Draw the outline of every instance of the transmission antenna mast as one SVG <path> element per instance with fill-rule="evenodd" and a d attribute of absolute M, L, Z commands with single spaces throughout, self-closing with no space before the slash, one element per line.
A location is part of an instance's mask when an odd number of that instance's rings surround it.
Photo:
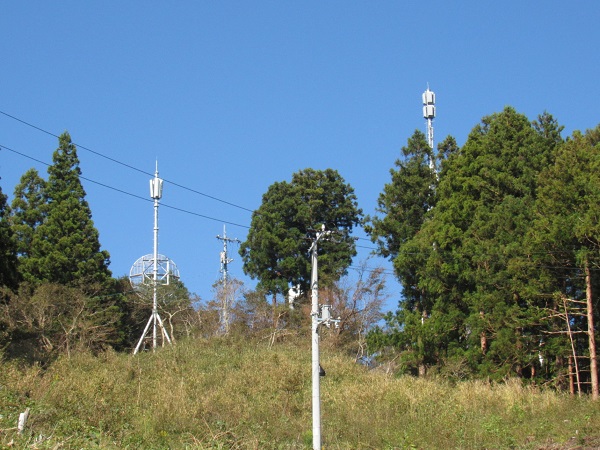
<path fill-rule="evenodd" d="M 154 246 L 151 265 L 152 269 L 152 275 L 151 282 L 153 294 L 153 300 L 152 313 L 149 319 L 142 335 L 134 351 L 134 355 L 138 352 L 151 325 L 152 325 L 152 347 L 154 352 L 157 346 L 157 326 L 161 331 L 164 345 L 164 339 L 171 345 L 171 340 L 158 312 L 157 291 L 158 284 L 168 284 L 169 274 L 174 270 L 170 267 L 170 261 L 163 256 L 158 254 L 158 215 L 159 201 L 162 196 L 163 180 L 158 177 L 158 162 L 156 162 L 156 169 L 154 178 L 150 180 L 150 196 L 154 201 Z M 137 273 L 133 273 L 138 264 L 136 263 L 130 274 L 130 280 L 134 286 L 141 275 L 141 284 L 146 284 L 146 275 L 149 269 L 148 265 L 143 269 Z M 161 270 L 159 278 L 159 265 L 166 260 L 167 267 L 166 270 Z M 166 283 L 162 282 L 166 278 Z"/>
<path fill-rule="evenodd" d="M 434 136 L 433 121 L 435 117 L 435 93 L 429 89 L 429 85 L 426 91 L 422 94 L 423 110 L 423 116 L 427 121 L 427 138 L 428 144 L 431 149 L 431 154 L 429 160 L 429 165 L 431 170 L 434 171 L 436 170 L 435 164 L 435 160 L 433 155 L 434 143 Z"/>

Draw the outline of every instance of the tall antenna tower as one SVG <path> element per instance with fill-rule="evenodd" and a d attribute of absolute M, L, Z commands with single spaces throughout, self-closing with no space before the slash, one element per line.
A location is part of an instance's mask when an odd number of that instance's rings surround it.
<path fill-rule="evenodd" d="M 435 117 L 435 93 L 429 89 L 429 84 L 426 91 L 422 94 L 423 110 L 423 116 L 427 121 L 427 138 L 428 144 L 431 149 L 431 154 L 429 160 L 429 165 L 431 170 L 434 171 L 436 170 L 435 164 L 435 160 L 433 155 L 434 143 L 434 136 L 433 121 Z"/>
<path fill-rule="evenodd" d="M 222 304 L 222 316 L 221 318 L 224 331 L 227 334 L 229 330 L 229 318 L 230 302 L 227 283 L 228 279 L 228 264 L 234 260 L 228 257 L 228 243 L 240 243 L 240 240 L 236 238 L 228 238 L 226 234 L 226 228 L 223 224 L 223 236 L 218 235 L 215 237 L 223 242 L 223 249 L 220 254 L 220 262 L 221 266 L 220 271 L 222 274 L 222 285 L 223 289 L 222 291 L 223 295 Z"/>
<path fill-rule="evenodd" d="M 156 161 L 156 169 L 154 178 L 150 180 L 150 196 L 154 201 L 154 250 L 153 255 L 147 255 L 140 258 L 135 262 L 130 271 L 130 282 L 132 286 L 140 296 L 144 297 L 145 291 L 142 287 L 152 285 L 153 299 L 152 313 L 148 321 L 141 337 L 134 351 L 134 355 L 138 352 L 148 332 L 152 324 L 152 348 L 155 349 L 157 345 L 157 327 L 159 327 L 162 335 L 163 345 L 165 340 L 171 345 L 171 340 L 160 316 L 158 312 L 157 289 L 158 285 L 169 285 L 171 277 L 179 278 L 179 273 L 174 262 L 163 255 L 158 255 L 158 211 L 159 201 L 162 196 L 163 180 L 158 177 L 158 164 Z"/>

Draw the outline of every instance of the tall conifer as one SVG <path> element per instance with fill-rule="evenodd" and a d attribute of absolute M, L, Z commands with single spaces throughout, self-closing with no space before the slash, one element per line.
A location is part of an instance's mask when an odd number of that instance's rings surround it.
<path fill-rule="evenodd" d="M 6 286 L 12 288 L 16 287 L 17 281 L 17 267 L 16 248 L 12 230 L 9 223 L 8 218 L 9 208 L 7 204 L 7 196 L 2 191 L 0 186 L 0 286 Z"/>
<path fill-rule="evenodd" d="M 552 363 L 551 357 L 562 360 L 574 350 L 573 358 L 590 356 L 589 373 L 592 397 L 596 400 L 600 398 L 596 349 L 596 325 L 598 321 L 598 292 L 600 288 L 600 276 L 597 269 L 600 264 L 600 227 L 598 219 L 600 215 L 600 126 L 583 134 L 577 131 L 562 145 L 557 153 L 555 163 L 540 175 L 540 194 L 536 204 L 537 219 L 529 237 L 537 251 L 536 260 L 543 269 L 547 302 L 548 311 L 570 312 L 568 328 L 563 318 L 557 325 L 564 331 L 571 331 L 572 345 L 563 345 L 569 342 L 563 334 L 559 335 L 563 343 L 562 349 L 554 343 L 556 335 L 551 334 L 546 338 L 548 359 Z M 556 312 L 550 316 L 557 317 Z"/>
<path fill-rule="evenodd" d="M 72 143 L 70 135 L 66 132 L 59 137 L 59 146 L 53 155 L 53 163 L 48 169 L 49 176 L 45 190 L 47 209 L 44 221 L 35 230 L 31 245 L 29 275 L 33 280 L 83 287 L 106 283 L 111 275 L 108 269 L 109 255 L 106 250 L 101 250 L 98 231 L 93 225 L 91 210 L 85 198 L 86 194 L 80 180 L 81 173 L 76 146 Z"/>
<path fill-rule="evenodd" d="M 19 259 L 19 271 L 22 278 L 26 281 L 33 281 L 30 276 L 34 271 L 31 265 L 31 248 L 35 231 L 39 225 L 43 222 L 46 215 L 47 207 L 47 201 L 45 193 L 45 181 L 39 175 L 36 169 L 31 168 L 21 177 L 20 182 L 15 188 L 11 211 L 10 220 L 15 237 L 16 245 L 16 249 Z"/>

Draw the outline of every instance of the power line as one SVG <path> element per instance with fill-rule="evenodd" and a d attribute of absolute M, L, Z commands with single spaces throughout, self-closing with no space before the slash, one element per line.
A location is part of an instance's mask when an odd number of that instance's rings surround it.
<path fill-rule="evenodd" d="M 370 247 L 366 246 L 356 245 L 357 248 L 360 248 L 372 250 L 378 250 L 378 249 L 374 247 Z"/>
<path fill-rule="evenodd" d="M 214 221 L 244 228 L 249 229 L 249 226 L 236 223 L 212 217 L 174 206 L 163 203 L 161 203 L 162 206 L 171 209 L 176 210 L 191 215 Z M 103 187 L 146 202 L 152 202 L 153 200 L 106 184 L 80 175 L 79 178 Z M 50 164 L 1 144 L 0 147 L 4 149 L 29 159 L 46 166 L 50 166 Z"/>
<path fill-rule="evenodd" d="M 79 143 L 73 142 L 78 148 L 85 150 L 95 155 L 103 158 L 127 168 L 146 175 L 153 177 L 154 174 L 118 160 L 91 149 Z M 164 179 L 164 181 L 185 190 L 228 205 L 240 209 L 250 212 L 254 212 L 254 210 L 232 203 L 188 187 L 167 179 Z M 16 117 L 3 111 L 0 111 L 1 114 L 18 122 L 55 138 L 59 138 L 59 136 L 38 126 Z"/>
<path fill-rule="evenodd" d="M 247 225 L 244 225 L 233 222 L 220 219 L 205 215 L 171 205 L 160 203 L 164 207 L 198 217 L 247 229 L 251 228 Z M 80 178 L 87 181 L 103 187 L 146 202 L 152 202 L 152 200 L 126 191 L 89 178 L 81 175 Z M 4 145 L 0 143 L 0 149 L 4 149 L 48 167 L 50 164 L 26 154 Z M 543 265 L 534 263 L 533 266 L 538 268 L 551 269 L 582 270 L 581 267 L 553 265 Z M 565 253 L 561 251 L 534 252 L 530 254 L 534 255 L 548 255 Z M 371 250 L 378 250 L 378 248 L 358 245 L 355 247 Z M 410 255 L 419 255 L 419 252 L 403 252 L 403 254 Z M 368 238 L 354 237 L 355 240 L 364 240 L 371 241 Z M 521 256 L 519 258 L 527 261 L 527 257 Z M 600 269 L 592 267 L 591 270 L 596 271 Z M 565 249 L 575 250 L 575 247 Z M 2 114 L 6 114 L 1 111 Z M 47 132 L 45 133 L 52 134 Z"/>
<path fill-rule="evenodd" d="M 393 271 L 389 269 L 381 268 L 374 268 L 355 266 L 349 266 L 349 269 L 352 269 L 359 272 L 362 271 L 368 272 L 370 273 L 379 271 L 383 274 L 388 275 L 395 275 Z"/>
<path fill-rule="evenodd" d="M 189 187 L 183 185 L 168 179 L 164 179 L 164 181 L 182 189 L 239 209 L 249 212 L 254 213 L 255 210 L 224 200 L 218 198 Z M 107 160 L 142 174 L 153 177 L 154 174 L 141 169 L 101 153 L 79 143 L 73 142 L 76 147 L 82 149 Z M 58 135 L 43 128 L 6 112 L 0 110 L 0 114 L 33 129 L 58 139 Z M 119 192 L 139 198 L 143 198 L 116 188 L 82 177 L 81 178 Z M 2 147 L 35 161 L 48 166 L 49 164 L 4 146 L 0 145 Z M 212 218 L 163 204 L 163 206 L 199 216 L 212 220 L 219 220 Z M 248 228 L 250 227 L 237 224 L 231 222 L 223 221 L 224 223 Z M 363 248 L 371 250 L 378 250 L 373 247 L 356 246 L 359 248 Z M 367 238 L 357 237 L 354 239 L 366 240 L 372 242 Z"/>

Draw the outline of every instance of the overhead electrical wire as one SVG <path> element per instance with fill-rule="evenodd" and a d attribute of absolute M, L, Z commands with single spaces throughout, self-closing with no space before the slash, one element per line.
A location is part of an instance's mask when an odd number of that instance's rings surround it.
<path fill-rule="evenodd" d="M 361 248 L 371 250 L 377 250 L 377 248 L 373 247 L 364 246 L 358 245 L 356 245 L 357 248 Z"/>
<path fill-rule="evenodd" d="M 194 216 L 222 223 L 247 229 L 251 228 L 247 225 L 244 225 L 233 222 L 220 219 L 205 215 L 161 202 L 161 206 Z M 81 179 L 125 195 L 147 202 L 152 202 L 153 200 L 132 193 L 89 178 L 84 176 L 80 176 Z M 31 156 L 2 144 L 0 144 L 0 149 L 4 149 L 18 155 L 36 162 L 45 166 L 50 166 L 50 164 Z M 582 270 L 580 267 L 553 265 L 547 265 L 535 264 L 535 267 L 547 269 Z M 544 255 L 562 253 L 561 251 L 549 251 L 545 252 L 536 252 L 533 254 Z M 378 250 L 374 247 L 356 245 L 357 248 L 361 248 L 369 250 Z M 356 240 L 364 240 L 371 241 L 369 238 L 355 237 Z M 589 270 L 596 271 L 600 270 L 600 268 L 592 267 Z M 420 254 L 417 252 L 408 252 L 407 254 Z M 143 173 L 147 173 L 133 167 L 132 169 L 137 170 Z M 154 174 L 147 174 L 152 176 Z M 45 133 L 52 134 L 47 132 Z"/>
<path fill-rule="evenodd" d="M 79 143 L 73 142 L 78 148 L 85 150 L 95 155 L 103 158 L 127 168 L 152 177 L 154 176 L 154 174 L 118 160 L 91 149 Z M 162 179 L 166 182 L 180 188 L 228 205 L 240 209 L 250 212 L 255 212 L 253 210 L 210 195 L 188 187 L 167 179 Z M 3 111 L 0 111 L 1 114 L 20 123 L 53 137 L 58 138 L 60 137 L 56 134 L 14 116 Z"/>
<path fill-rule="evenodd" d="M 154 174 L 138 168 L 111 157 L 78 143 L 72 142 L 77 148 L 82 149 L 102 158 L 142 174 L 153 177 Z M 165 178 L 163 180 L 172 185 L 188 191 L 239 209 L 254 213 L 256 211 L 236 204 L 204 193 L 192 188 L 188 187 Z M 43 128 L 6 112 L 0 110 L 0 114 L 11 119 L 40 132 L 58 139 L 58 135 Z M 135 195 L 95 181 L 84 177 L 81 178 L 96 184 L 105 186 L 110 189 L 124 193 L 135 197 Z M 9 150 L 36 161 L 42 164 L 48 165 L 48 164 L 4 146 L 0 146 Z M 210 217 L 179 209 L 190 214 L 193 214 L 213 220 L 218 220 Z M 225 221 L 221 221 L 225 223 L 248 228 L 250 227 Z M 358 246 L 356 247 L 372 250 L 377 250 L 373 247 Z M 163 204 L 166 208 L 178 209 L 178 208 Z M 366 240 L 370 241 L 370 239 L 358 237 L 356 239 Z"/>
<path fill-rule="evenodd" d="M 235 223 L 201 214 L 181 208 L 161 202 L 161 206 L 206 219 L 244 228 L 249 229 L 249 226 Z M 80 178 L 84 180 L 106 188 L 147 202 L 153 202 L 153 200 L 106 184 L 80 175 Z M 50 164 L 1 144 L 0 145 L 0 149 L 4 149 L 39 163 L 46 166 L 50 166 Z"/>
<path fill-rule="evenodd" d="M 161 202 L 161 206 L 194 216 L 242 228 L 249 229 L 249 226 L 208 216 Z M 152 202 L 152 200 L 89 178 L 84 176 L 80 176 L 81 179 L 125 195 L 147 202 Z M 151 177 L 155 175 L 107 156 L 76 143 L 72 143 L 76 146 L 113 162 Z M 164 180 L 173 185 L 189 191 L 212 199 L 231 206 L 251 212 L 253 211 L 247 208 L 216 198 L 172 181 Z M 0 149 L 4 149 L 21 156 L 46 166 L 50 166 L 50 164 L 2 144 L 0 144 Z M 60 137 L 48 131 L 1 111 L 0 113 L 37 130 L 54 137 Z M 536 265 L 536 267 L 550 269 L 558 269 L 581 270 L 581 268 L 566 266 L 554 266 Z M 356 245 L 357 248 L 361 248 L 369 250 L 378 250 L 374 247 Z M 356 240 L 364 240 L 372 242 L 370 238 L 355 237 Z M 388 275 L 394 275 L 394 273 L 385 269 L 381 272 Z M 547 253 L 540 252 L 537 254 L 544 254 L 561 253 L 548 251 Z M 369 273 L 377 269 L 363 269 Z M 354 266 L 349 267 L 354 270 L 359 270 L 359 268 Z M 591 268 L 592 271 L 600 270 L 596 268 Z M 412 252 L 409 254 L 417 254 Z"/>
<path fill-rule="evenodd" d="M 201 214 L 161 202 L 161 206 L 206 219 L 244 228 L 249 229 L 249 226 L 219 219 Z M 153 202 L 153 200 L 109 185 L 89 178 L 84 176 L 80 175 L 80 179 L 87 181 L 122 194 L 147 202 Z M 48 167 L 50 166 L 50 164 L 41 160 L 2 144 L 0 144 L 0 150 L 3 149 Z M 358 271 L 363 270 L 367 272 L 373 272 L 379 269 L 375 268 L 363 268 L 355 266 L 351 266 L 348 268 Z M 393 275 L 395 274 L 391 271 L 382 268 L 381 273 L 387 275 Z M 356 247 L 372 250 L 377 250 L 373 247 L 369 247 L 357 245 Z M 357 237 L 356 239 L 368 240 L 369 239 Z"/>
<path fill-rule="evenodd" d="M 139 173 L 153 177 L 154 174 L 141 169 L 111 157 L 78 143 L 73 142 L 77 147 L 105 159 Z M 256 212 L 253 210 L 245 207 L 210 195 L 167 179 L 163 180 L 172 185 L 188 191 L 227 205 L 249 212 Z M 244 228 L 249 229 L 249 226 L 219 219 L 163 203 L 160 204 L 164 207 L 206 219 Z M 0 110 L 0 114 L 11 119 L 40 132 L 56 138 L 60 137 L 56 134 L 51 132 L 39 126 L 33 124 L 8 113 Z M 80 175 L 81 179 L 85 180 L 123 194 L 145 201 L 152 202 L 152 200 L 94 180 Z M 0 147 L 19 155 L 44 165 L 49 166 L 49 164 L 30 156 L 1 144 Z M 356 247 L 375 251 L 378 248 L 357 245 Z M 578 269 L 570 267 L 545 267 L 543 268 L 566 269 Z M 365 240 L 372 242 L 369 238 L 356 237 L 357 240 Z M 598 270 L 593 267 L 592 270 Z"/>
<path fill-rule="evenodd" d="M 348 268 L 361 273 L 361 271 L 372 273 L 373 272 L 380 271 L 382 274 L 387 275 L 394 275 L 394 273 L 392 270 L 381 268 L 376 267 L 374 268 L 368 267 L 352 266 L 352 265 Z"/>
<path fill-rule="evenodd" d="M 79 143 L 72 142 L 78 149 L 82 149 L 100 157 L 139 173 L 152 177 L 154 174 L 141 169 L 116 159 L 94 150 Z M 253 210 L 218 198 L 164 178 L 164 181 L 172 185 L 191 192 L 236 208 L 251 212 L 256 212 Z M 208 216 L 163 203 L 161 203 L 162 206 L 195 216 L 243 228 L 249 229 L 249 226 L 223 220 Z M 0 110 L 0 114 L 40 132 L 58 139 L 58 135 L 22 119 L 8 113 Z M 152 200 L 94 180 L 80 175 L 81 179 L 85 180 L 123 194 L 142 200 L 151 202 Z M 49 166 L 49 164 L 40 160 L 8 147 L 0 144 L 0 147 L 19 155 L 37 162 L 44 165 Z M 378 248 L 358 245 L 355 247 L 375 251 Z M 371 242 L 369 238 L 356 237 L 357 240 L 365 240 Z"/>

